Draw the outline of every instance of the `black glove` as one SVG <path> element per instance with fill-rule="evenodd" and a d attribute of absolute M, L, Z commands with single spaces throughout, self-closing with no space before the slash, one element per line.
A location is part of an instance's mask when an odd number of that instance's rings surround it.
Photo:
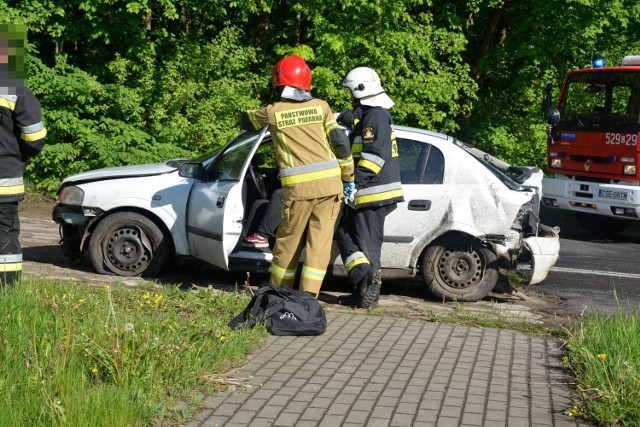
<path fill-rule="evenodd" d="M 345 126 L 349 128 L 353 128 L 353 123 L 355 119 L 355 116 L 353 112 L 349 110 L 343 110 L 339 115 L 337 119 L 337 123 L 343 126 Z"/>

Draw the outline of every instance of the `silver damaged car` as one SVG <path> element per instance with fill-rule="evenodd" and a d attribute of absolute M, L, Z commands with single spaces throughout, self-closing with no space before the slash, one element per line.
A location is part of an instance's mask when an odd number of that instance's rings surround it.
<path fill-rule="evenodd" d="M 98 273 L 126 276 L 157 276 L 173 260 L 180 257 L 195 258 L 223 269 L 267 273 L 271 259 L 271 250 L 247 250 L 240 246 L 241 239 L 255 230 L 270 195 L 279 185 L 270 136 L 266 129 L 241 134 L 221 149 L 192 160 L 174 160 L 163 163 L 102 169 L 74 175 L 63 180 L 58 191 L 59 202 L 54 209 L 53 218 L 60 226 L 62 248 L 67 257 L 87 257 Z M 559 255 L 559 230 L 539 223 L 542 171 L 534 167 L 514 167 L 446 135 L 397 125 L 395 131 L 400 154 L 401 174 L 405 200 L 387 217 L 381 262 L 384 276 L 397 278 L 420 276 L 431 293 L 444 300 L 476 301 L 492 291 L 502 272 L 518 269 L 524 271 L 529 285 L 543 281 Z M 335 275 L 346 274 L 334 244 L 329 272 Z"/>

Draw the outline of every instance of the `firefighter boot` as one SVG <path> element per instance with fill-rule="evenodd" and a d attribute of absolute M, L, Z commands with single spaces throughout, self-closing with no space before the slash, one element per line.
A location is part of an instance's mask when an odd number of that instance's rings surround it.
<path fill-rule="evenodd" d="M 372 271 L 368 276 L 368 284 L 365 290 L 362 292 L 358 302 L 358 306 L 362 308 L 368 308 L 378 303 L 379 301 L 382 280 L 381 279 L 381 271 L 379 270 L 374 273 Z"/>
<path fill-rule="evenodd" d="M 358 265 L 349 272 L 349 281 L 352 288 L 352 292 L 350 295 L 338 297 L 338 302 L 339 304 L 351 307 L 362 307 L 359 303 L 362 295 L 366 290 L 371 279 L 371 269 L 369 265 Z"/>
<path fill-rule="evenodd" d="M 9 271 L 11 272 L 0 272 L 0 293 L 4 291 L 8 291 L 20 280 L 21 272 L 15 272 Z"/>

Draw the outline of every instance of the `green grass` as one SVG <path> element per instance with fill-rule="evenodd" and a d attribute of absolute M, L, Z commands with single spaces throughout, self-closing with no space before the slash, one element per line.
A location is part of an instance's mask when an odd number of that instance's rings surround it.
<path fill-rule="evenodd" d="M 640 426 L 640 325 L 638 321 L 640 310 L 628 316 L 621 310 L 613 315 L 595 314 L 584 320 L 579 326 L 567 331 L 569 335 L 568 348 L 564 361 L 574 373 L 579 385 L 577 389 L 580 398 L 573 407 L 569 409 L 569 414 L 594 420 L 603 425 Z"/>
<path fill-rule="evenodd" d="M 25 191 L 26 189 L 25 196 L 25 201 L 40 202 L 51 202 L 56 200 L 55 194 L 48 194 L 42 191 L 35 189 L 33 184 L 26 175 L 24 179 Z"/>
<path fill-rule="evenodd" d="M 172 288 L 157 288 L 149 285 L 148 289 L 116 287 L 98 288 L 56 281 L 26 280 L 22 284 L 0 295 L 0 426 L 138 426 L 159 424 L 162 419 L 176 419 L 189 413 L 169 410 L 180 400 L 192 401 L 195 392 L 212 392 L 223 384 L 223 374 L 243 360 L 247 351 L 258 344 L 266 333 L 263 328 L 231 332 L 226 326 L 229 320 L 245 308 L 248 302 L 247 294 L 209 291 L 190 292 Z"/>

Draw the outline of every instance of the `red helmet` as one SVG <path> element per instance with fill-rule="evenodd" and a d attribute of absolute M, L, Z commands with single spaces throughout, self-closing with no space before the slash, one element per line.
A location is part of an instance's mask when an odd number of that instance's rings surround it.
<path fill-rule="evenodd" d="M 311 78 L 311 71 L 304 59 L 298 56 L 287 56 L 278 62 L 273 69 L 272 74 L 272 87 L 289 86 L 308 91 L 310 90 Z"/>

